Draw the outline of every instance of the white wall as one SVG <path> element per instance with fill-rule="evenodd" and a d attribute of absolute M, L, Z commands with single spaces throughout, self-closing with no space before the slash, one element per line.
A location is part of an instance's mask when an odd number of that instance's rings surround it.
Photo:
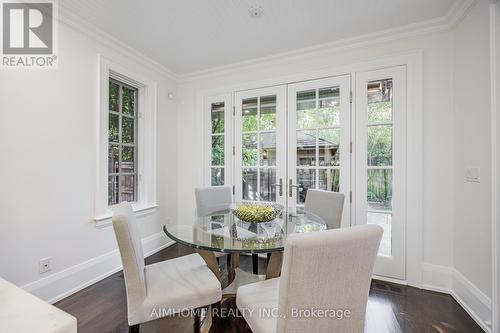
<path fill-rule="evenodd" d="M 491 142 L 489 35 L 489 1 L 483 0 L 478 2 L 456 28 L 454 32 L 454 97 L 455 129 L 454 191 L 455 208 L 454 245 L 454 268 L 487 295 L 491 297 L 492 276 L 491 265 Z M 465 182 L 465 167 L 480 167 L 480 183 Z"/>
<path fill-rule="evenodd" d="M 296 59 L 285 59 L 271 63 L 267 63 L 204 78 L 192 79 L 179 85 L 179 142 L 182 142 L 183 149 L 179 151 L 179 179 L 183 182 L 179 187 L 179 216 L 183 219 L 192 219 L 194 215 L 194 202 L 193 187 L 202 185 L 203 156 L 202 151 L 202 120 L 203 116 L 199 99 L 204 90 L 282 77 L 327 68 L 331 68 L 385 57 L 407 51 L 422 49 L 424 58 L 424 102 L 424 212 L 424 262 L 449 267 L 452 263 L 452 225 L 454 217 L 453 202 L 453 153 L 452 70 L 452 37 L 450 33 L 445 32 L 427 36 L 415 37 L 397 41 L 381 43 L 374 46 L 341 51 L 336 50 L 318 55 Z"/>
<path fill-rule="evenodd" d="M 176 105 L 168 99 L 167 92 L 175 90 L 175 82 L 157 70 L 134 57 L 98 42 L 63 24 L 59 24 L 59 68 L 55 70 L 6 70 L 0 72 L 0 171 L 2 182 L 0 193 L 0 275 L 19 286 L 27 285 L 27 289 L 48 300 L 54 300 L 69 290 L 117 268 L 120 263 L 112 227 L 96 228 L 93 223 L 97 148 L 98 54 L 102 54 L 113 61 L 158 83 L 158 200 L 163 216 L 175 218 L 177 206 L 176 197 L 176 176 L 177 134 Z M 145 241 L 146 251 L 151 251 L 167 242 L 160 229 L 164 222 L 157 213 L 140 219 L 140 228 Z M 52 256 L 52 271 L 41 276 L 38 272 L 38 259 Z"/>

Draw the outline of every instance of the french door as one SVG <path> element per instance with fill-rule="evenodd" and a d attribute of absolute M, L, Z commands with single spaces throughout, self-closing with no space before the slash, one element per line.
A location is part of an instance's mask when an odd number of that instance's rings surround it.
<path fill-rule="evenodd" d="M 355 213 L 354 224 L 358 225 L 367 224 L 377 224 L 383 228 L 384 232 L 373 274 L 404 280 L 406 276 L 405 261 L 406 183 L 406 66 L 399 66 L 390 68 L 360 73 L 356 73 L 356 108 L 354 126 L 356 134 L 354 142 L 355 162 L 355 174 L 353 178 L 355 185 L 353 205 Z"/>
<path fill-rule="evenodd" d="M 285 180 L 286 176 L 286 85 L 274 87 L 237 92 L 235 96 L 235 120 L 234 171 L 235 197 L 237 201 L 255 201 L 276 202 L 286 206 Z"/>
<path fill-rule="evenodd" d="M 377 275 L 404 280 L 406 276 L 405 257 L 406 188 L 406 66 L 398 66 L 385 69 L 355 73 L 353 102 L 351 75 L 346 75 L 258 89 L 236 92 L 234 96 L 234 156 L 233 163 L 235 200 L 275 202 L 285 205 L 293 213 L 300 214 L 303 210 L 308 189 L 320 189 L 344 193 L 346 197 L 341 227 L 366 224 L 378 224 L 385 230 L 374 271 Z"/>
<path fill-rule="evenodd" d="M 344 193 L 346 197 L 343 213 L 342 226 L 350 226 L 350 81 L 351 76 L 347 75 L 292 84 L 288 85 L 288 206 L 290 211 L 300 213 L 303 209 L 308 189 L 319 189 Z"/>

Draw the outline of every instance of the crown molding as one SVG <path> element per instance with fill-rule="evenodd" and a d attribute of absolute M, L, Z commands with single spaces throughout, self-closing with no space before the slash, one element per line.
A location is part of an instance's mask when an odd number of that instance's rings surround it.
<path fill-rule="evenodd" d="M 179 83 L 184 83 L 202 79 L 225 75 L 235 72 L 247 70 L 263 66 L 271 66 L 285 61 L 289 61 L 352 49 L 369 46 L 402 39 L 451 30 L 465 17 L 468 12 L 479 0 L 458 0 L 444 16 L 425 21 L 344 39 L 271 55 L 202 70 L 183 74 L 178 74 L 114 37 L 91 24 L 76 14 L 78 8 L 72 8 L 69 3 L 61 1 L 59 20 L 68 26 L 111 48 L 124 55 L 128 56 L 171 79 Z M 498 0 L 490 0 L 496 2 Z"/>
<path fill-rule="evenodd" d="M 178 81 L 179 77 L 176 73 L 137 50 L 100 29 L 96 27 L 80 17 L 79 15 L 75 14 L 76 10 L 62 0 L 59 6 L 59 21 L 64 24 L 77 31 L 84 34 L 89 37 L 123 55 L 127 56 L 172 80 Z"/>
<path fill-rule="evenodd" d="M 425 21 L 353 37 L 286 52 L 221 66 L 179 75 L 179 82 L 184 83 L 202 79 L 224 75 L 239 71 L 248 70 L 266 65 L 270 66 L 288 61 L 330 53 L 374 45 L 384 42 L 388 42 L 407 38 L 450 30 L 458 24 L 478 0 L 462 0 L 456 2 L 444 16 Z"/>

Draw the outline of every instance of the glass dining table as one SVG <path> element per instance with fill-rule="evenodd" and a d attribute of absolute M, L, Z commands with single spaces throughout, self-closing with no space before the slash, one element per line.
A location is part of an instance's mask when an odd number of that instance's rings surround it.
<path fill-rule="evenodd" d="M 200 217 L 190 222 L 167 222 L 163 229 L 167 236 L 178 243 L 194 248 L 205 261 L 214 274 L 221 280 L 221 275 L 216 257 L 214 252 L 219 252 L 231 254 L 231 261 L 229 279 L 229 285 L 223 289 L 223 294 L 227 296 L 236 294 L 238 286 L 280 276 L 282 256 L 287 236 L 294 233 L 312 232 L 326 230 L 326 223 L 319 217 L 310 213 L 306 213 L 294 216 L 284 211 L 272 221 L 262 223 L 246 222 L 239 219 L 228 209 Z M 239 269 L 239 254 L 257 254 L 265 253 L 270 254 L 265 275 L 253 274 Z"/>

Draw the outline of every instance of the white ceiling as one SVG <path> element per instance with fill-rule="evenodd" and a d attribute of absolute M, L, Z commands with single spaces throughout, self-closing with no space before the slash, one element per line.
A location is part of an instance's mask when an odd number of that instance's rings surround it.
<path fill-rule="evenodd" d="M 183 74 L 289 51 L 375 32 L 444 17 L 460 0 L 179 0 L 175 1 L 108 0 L 62 0 L 63 8 L 72 12 L 84 20 L 139 51 L 178 74 Z M 248 9 L 252 6 L 261 6 L 265 14 L 257 20 L 248 16 Z"/>

